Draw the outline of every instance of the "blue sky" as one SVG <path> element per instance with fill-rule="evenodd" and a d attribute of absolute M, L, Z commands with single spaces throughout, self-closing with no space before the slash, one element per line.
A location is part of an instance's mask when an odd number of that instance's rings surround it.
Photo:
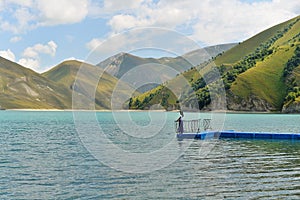
<path fill-rule="evenodd" d="M 107 41 L 114 37 L 119 40 L 112 43 L 115 47 L 114 51 L 107 51 L 115 53 L 123 48 L 116 48 L 127 39 L 119 35 L 138 28 L 154 27 L 176 32 L 183 37 L 189 38 L 201 47 L 224 43 L 239 42 L 248 38 L 265 29 L 296 16 L 300 14 L 300 0 L 294 0 L 205 0 L 201 1 L 195 0 L 106 0 L 100 1 L 94 0 L 0 0 L 0 56 L 4 57 L 38 72 L 43 72 L 67 59 L 88 60 L 90 53 Z M 138 55 L 158 57 L 165 55 L 160 51 L 148 51 L 140 52 L 136 51 Z M 147 36 L 141 36 L 140 40 L 147 41 Z M 95 64 L 101 61 L 104 57 L 94 60 Z M 163 43 L 167 39 L 161 39 Z"/>

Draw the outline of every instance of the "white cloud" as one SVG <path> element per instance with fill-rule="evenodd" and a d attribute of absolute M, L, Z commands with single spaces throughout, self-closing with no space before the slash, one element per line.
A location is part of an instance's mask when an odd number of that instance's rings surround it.
<path fill-rule="evenodd" d="M 33 45 L 35 46 L 28 47 L 23 51 L 21 60 L 20 58 L 18 62 L 18 63 L 28 68 L 30 68 L 36 71 L 39 71 L 40 69 L 40 63 L 42 54 L 54 57 L 56 53 L 57 45 L 55 42 L 51 40 L 46 44 L 40 44 L 40 43 Z"/>
<path fill-rule="evenodd" d="M 14 53 L 9 49 L 5 50 L 0 51 L 0 56 L 11 61 L 15 62 L 15 58 L 16 60 Z"/>
<path fill-rule="evenodd" d="M 39 69 L 40 65 L 40 63 L 38 59 L 28 58 L 22 58 L 18 61 L 18 65 L 19 64 L 23 66 L 31 69 L 36 71 L 37 70 Z"/>
<path fill-rule="evenodd" d="M 189 25 L 192 20 L 198 20 L 197 17 L 198 10 L 201 9 L 201 5 L 202 1 L 200 2 L 194 0 L 186 1 L 175 1 L 161 0 L 156 2 L 152 1 L 147 1 L 139 2 L 139 5 L 135 5 L 135 9 L 127 10 L 128 11 L 120 15 L 118 11 L 112 16 L 108 23 L 109 27 L 110 25 L 113 33 L 117 33 L 132 28 L 150 26 L 161 27 L 166 28 L 175 29 L 180 26 L 185 25 Z"/>
<path fill-rule="evenodd" d="M 197 15 L 199 20 L 193 25 L 193 31 L 192 38 L 198 41 L 201 41 L 209 45 L 245 40 L 261 31 L 266 29 L 272 26 L 296 16 L 296 14 L 291 11 L 298 6 L 298 11 L 300 11 L 300 5 L 299 1 L 289 1 L 289 3 L 283 4 L 275 1 L 269 2 L 260 2 L 249 4 L 234 0 L 236 1 L 219 1 L 217 5 L 210 1 L 203 5 L 203 9 Z M 284 6 L 290 3 L 294 4 L 294 7 Z M 209 9 L 213 6 L 213 10 Z"/>
<path fill-rule="evenodd" d="M 16 4 L 21 6 L 25 6 L 29 7 L 33 5 L 33 1 L 31 0 L 6 0 L 6 3 L 11 3 Z"/>
<path fill-rule="evenodd" d="M 131 15 L 125 15 L 121 14 L 113 17 L 108 23 L 112 28 L 113 30 L 113 32 L 117 33 L 122 31 L 128 29 L 136 27 L 148 26 L 152 24 L 147 20 L 142 19 L 138 19 L 135 17 Z"/>
<path fill-rule="evenodd" d="M 92 50 L 93 50 L 98 47 L 98 46 L 102 44 L 103 40 L 98 38 L 95 38 L 93 39 L 86 44 L 86 48 L 91 51 Z"/>
<path fill-rule="evenodd" d="M 4 3 L 4 1 L 0 1 L 0 12 L 5 8 Z"/>
<path fill-rule="evenodd" d="M 50 25 L 65 24 L 76 23 L 81 21 L 86 17 L 88 13 L 88 9 L 89 1 L 87 0 L 71 0 L 73 1 L 67 0 L 41 0 L 37 1 L 37 7 L 40 12 L 41 18 L 40 18 L 42 26 L 43 25 Z"/>
<path fill-rule="evenodd" d="M 18 42 L 22 40 L 22 37 L 18 36 L 14 36 L 16 37 L 12 37 L 10 40 L 11 43 L 15 43 Z"/>
<path fill-rule="evenodd" d="M 12 19 L 6 20 L 2 19 L 0 23 L 0 28 L 5 31 L 10 31 L 16 34 L 17 34 L 24 31 L 33 29 L 36 25 L 35 26 L 34 22 L 36 19 L 36 15 L 35 17 L 28 8 L 22 7 L 12 11 L 9 13 L 12 17 Z"/>
<path fill-rule="evenodd" d="M 138 8 L 143 1 L 144 0 L 125 0 L 127 1 L 121 0 L 104 0 L 104 8 L 105 10 L 114 11 L 133 9 Z"/>
<path fill-rule="evenodd" d="M 99 1 L 93 0 L 95 1 L 90 1 L 89 8 L 89 15 L 93 16 L 93 17 L 97 16 L 98 17 L 102 17 L 111 16 L 117 13 L 121 13 L 132 10 L 136 10 L 140 8 L 140 5 L 144 3 L 146 1 L 144 0 L 104 0 L 100 3 Z M 147 1 L 149 0 L 145 0 Z"/>
<path fill-rule="evenodd" d="M 16 34 L 22 33 L 31 30 L 40 26 L 49 26 L 63 24 L 69 24 L 81 22 L 88 15 L 88 11 L 90 0 L 71 0 L 73 1 L 65 0 L 10 0 L 2 1 L 0 0 L 0 20 L 0 29 L 12 32 Z"/>
<path fill-rule="evenodd" d="M 34 58 L 38 58 L 40 53 L 51 55 L 51 56 L 55 56 L 57 47 L 57 44 L 53 41 L 49 41 L 46 45 L 40 44 L 41 43 L 33 45 L 35 46 L 29 47 L 28 47 L 24 50 L 23 55 L 25 57 Z"/>
<path fill-rule="evenodd" d="M 151 26 L 167 28 L 178 30 L 187 35 L 190 35 L 194 39 L 207 45 L 237 41 L 241 41 L 267 28 L 296 16 L 300 13 L 300 4 L 299 0 L 285 0 L 261 1 L 259 0 L 249 3 L 239 0 L 205 0 L 201 1 L 195 0 L 184 1 L 172 0 L 163 0 L 155 1 L 147 0 L 145 1 L 136 1 L 133 9 L 128 9 L 122 12 L 123 6 L 118 7 L 120 10 L 114 10 L 108 23 L 112 30 L 112 33 L 118 33 L 133 28 L 147 26 Z M 103 9 L 112 10 L 113 3 L 104 3 Z"/>

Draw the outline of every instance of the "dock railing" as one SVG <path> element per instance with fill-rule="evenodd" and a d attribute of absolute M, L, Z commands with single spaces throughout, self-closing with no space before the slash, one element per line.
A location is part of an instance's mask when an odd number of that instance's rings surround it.
<path fill-rule="evenodd" d="M 202 131 L 212 130 L 211 123 L 211 119 L 197 119 L 195 120 L 183 120 L 182 126 L 183 124 L 183 129 L 180 129 L 179 126 L 179 122 L 175 122 L 175 129 L 176 133 L 198 133 Z M 180 132 L 180 130 L 183 130 L 183 132 Z"/>

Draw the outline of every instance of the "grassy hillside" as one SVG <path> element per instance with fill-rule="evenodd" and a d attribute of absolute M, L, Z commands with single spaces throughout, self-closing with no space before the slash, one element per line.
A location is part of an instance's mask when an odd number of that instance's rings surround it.
<path fill-rule="evenodd" d="M 122 84 L 122 89 L 117 91 L 120 96 L 124 95 L 133 90 L 125 84 L 118 83 L 118 79 L 108 74 L 98 67 L 85 63 L 73 60 L 71 61 L 66 61 L 58 65 L 47 72 L 43 73 L 43 76 L 62 85 L 69 89 L 70 94 L 74 91 L 79 95 L 83 105 L 87 105 L 83 107 L 85 108 L 89 107 L 87 104 L 91 104 L 92 109 L 94 102 L 96 109 L 111 109 L 111 98 L 112 94 L 115 90 L 117 84 Z M 77 74 L 79 69 L 81 69 L 80 75 Z M 95 95 L 95 99 L 93 99 L 93 95 Z M 76 85 L 73 84 L 76 83 Z"/>
<path fill-rule="evenodd" d="M 214 61 L 216 65 L 227 64 L 233 64 L 239 61 L 249 54 L 255 51 L 257 47 L 259 47 L 261 44 L 266 42 L 280 31 L 282 30 L 295 20 L 296 19 L 292 19 L 288 21 L 287 21 L 275 26 L 268 29 L 252 37 L 230 49 L 220 56 Z"/>
<path fill-rule="evenodd" d="M 195 86 L 190 83 L 194 80 L 198 80 L 201 76 L 199 72 L 196 68 L 192 68 L 192 69 L 184 73 L 177 76 L 171 80 L 166 82 L 155 88 L 131 99 L 131 103 L 128 105 L 132 109 L 163 109 L 170 110 L 179 109 L 181 102 L 185 101 L 190 98 L 192 92 L 194 93 L 193 87 Z M 194 107 L 198 107 L 196 104 Z"/>
<path fill-rule="evenodd" d="M 290 88 L 293 83 L 288 80 L 292 78 L 289 75 L 285 76 L 285 70 L 286 66 L 289 61 L 293 56 L 296 48 L 300 43 L 300 19 L 299 17 L 279 25 L 280 26 L 284 25 L 282 33 L 278 39 L 267 49 L 271 49 L 273 53 L 260 59 L 262 61 L 258 61 L 254 67 L 239 75 L 234 83 L 231 88 L 232 93 L 239 97 L 241 99 L 251 99 L 252 96 L 258 97 L 269 104 L 274 110 L 280 111 L 285 103 L 287 94 L 289 93 Z"/>
<path fill-rule="evenodd" d="M 195 107 L 197 106 L 201 109 L 209 108 L 211 101 L 210 92 L 209 88 L 215 88 L 215 83 L 206 83 L 203 78 L 198 73 L 199 69 L 210 69 L 209 65 L 217 64 L 227 92 L 227 98 L 228 108 L 234 110 L 261 111 L 281 111 L 282 107 L 287 104 L 287 100 L 296 101 L 300 99 L 300 87 L 299 71 L 300 59 L 296 51 L 300 43 L 300 16 L 266 30 L 241 43 L 213 59 L 214 63 L 210 63 L 197 67 L 198 70 L 191 70 L 182 74 L 188 81 L 193 90 L 187 91 L 187 88 L 181 87 L 184 98 L 180 95 L 175 97 L 169 94 L 164 94 L 164 97 L 168 96 L 173 97 L 163 101 L 169 103 L 168 107 L 178 107 L 178 103 L 182 106 L 191 105 Z M 151 91 L 133 99 L 141 101 L 146 98 L 160 99 L 153 103 L 162 102 L 162 95 L 157 92 L 159 90 L 155 89 Z M 176 82 L 176 78 L 168 82 L 169 86 L 173 84 L 180 88 Z M 191 99 L 195 98 L 196 93 L 197 102 L 191 103 Z M 204 76 L 209 76 L 210 71 L 206 71 Z M 151 106 L 151 102 L 147 102 L 147 107 Z M 140 107 L 145 106 L 141 103 Z"/>
<path fill-rule="evenodd" d="M 71 93 L 67 89 L 56 84 L 55 82 L 47 80 L 46 78 L 35 72 L 29 69 L 23 67 L 15 63 L 0 57 L 0 89 L 1 93 L 0 98 L 0 105 L 2 108 L 9 109 L 27 108 L 28 109 L 39 109 L 43 108 L 48 109 L 62 109 L 69 108 L 71 104 Z"/>
<path fill-rule="evenodd" d="M 236 95 L 243 99 L 251 98 L 249 97 L 253 96 L 257 96 L 264 100 L 268 102 L 277 110 L 281 110 L 286 94 L 286 89 L 287 89 L 284 78 L 282 76 L 285 64 L 292 55 L 292 51 L 282 48 L 277 51 L 273 54 L 269 56 L 263 61 L 257 63 L 256 66 L 250 69 L 238 76 L 236 80 L 231 87 L 231 91 Z"/>

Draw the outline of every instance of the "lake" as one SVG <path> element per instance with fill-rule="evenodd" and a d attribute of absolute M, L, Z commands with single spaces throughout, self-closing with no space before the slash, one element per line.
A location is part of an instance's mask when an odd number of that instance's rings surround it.
<path fill-rule="evenodd" d="M 178 117 L 178 113 L 172 112 L 90 112 L 4 111 L 0 111 L 0 199 L 226 199 L 299 199 L 300 193 L 300 141 L 277 141 L 224 139 L 207 141 L 193 140 L 178 141 L 175 136 L 174 127 L 174 120 Z M 185 119 L 194 119 L 200 117 L 208 118 L 214 117 L 216 126 L 225 130 L 248 131 L 286 132 L 300 132 L 300 115 L 268 114 L 218 114 L 214 116 L 208 114 L 185 113 Z"/>

